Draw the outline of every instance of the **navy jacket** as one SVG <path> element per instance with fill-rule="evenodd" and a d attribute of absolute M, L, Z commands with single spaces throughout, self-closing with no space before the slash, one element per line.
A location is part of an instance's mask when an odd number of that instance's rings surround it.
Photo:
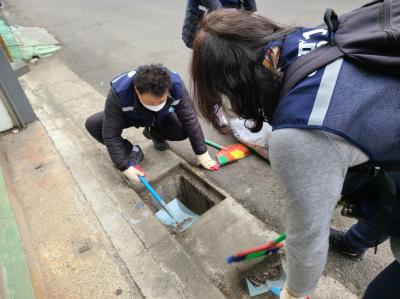
<path fill-rule="evenodd" d="M 272 125 L 274 130 L 282 128 L 294 128 L 317 129 L 328 131 L 341 136 L 361 149 L 369 156 L 371 161 L 400 161 L 400 98 L 399 94 L 400 86 L 400 78 L 375 72 L 350 62 L 344 59 L 339 59 L 333 62 L 309 75 L 292 88 L 280 101 L 275 113 Z M 298 57 L 327 42 L 327 33 L 325 29 L 305 28 L 287 35 L 281 47 L 279 66 L 284 69 Z"/>
<path fill-rule="evenodd" d="M 369 157 L 371 162 L 381 163 L 394 162 L 400 163 L 400 78 L 373 71 L 340 58 L 308 75 L 281 98 L 272 122 L 273 130 L 278 130 L 284 128 L 294 128 L 324 130 L 341 136 L 365 152 Z M 270 43 L 267 48 L 280 46 L 280 59 L 278 65 L 283 71 L 300 56 L 305 55 L 310 51 L 327 42 L 327 31 L 322 28 L 303 28 L 288 34 L 283 41 Z M 389 217 L 386 233 L 392 236 L 400 237 L 400 173 L 388 171 L 396 184 L 397 192 L 397 198 Z M 360 201 L 367 212 L 371 217 L 377 213 L 380 203 L 377 199 L 375 194 L 371 192 L 371 196 Z"/>

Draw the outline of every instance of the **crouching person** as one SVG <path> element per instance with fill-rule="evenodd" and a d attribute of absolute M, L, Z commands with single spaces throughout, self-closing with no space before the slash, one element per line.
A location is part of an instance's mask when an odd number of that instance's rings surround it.
<path fill-rule="evenodd" d="M 139 181 L 138 176 L 145 175 L 136 166 L 143 160 L 144 155 L 139 145 L 134 145 L 121 136 L 123 130 L 132 127 L 144 127 L 143 133 L 145 137 L 152 140 L 156 149 L 162 152 L 170 147 L 166 141 L 180 141 L 189 138 L 194 152 L 200 165 L 209 170 L 216 170 L 220 167 L 217 162 L 211 159 L 207 151 L 203 133 L 200 125 L 191 99 L 180 76 L 176 73 L 170 71 L 161 65 L 144 65 L 133 71 L 122 74 L 111 81 L 111 87 L 106 100 L 104 111 L 96 113 L 88 118 L 85 125 L 89 133 L 98 141 L 106 146 L 109 154 L 115 166 L 119 170 L 131 181 Z"/>

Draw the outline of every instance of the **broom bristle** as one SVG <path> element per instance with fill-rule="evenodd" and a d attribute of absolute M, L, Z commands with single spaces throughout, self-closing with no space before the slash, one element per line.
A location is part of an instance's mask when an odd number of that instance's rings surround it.
<path fill-rule="evenodd" d="M 236 144 L 225 148 L 221 150 L 217 153 L 217 159 L 219 164 L 221 165 L 225 165 L 236 161 L 245 158 L 250 153 L 248 149 L 244 146 L 241 144 Z"/>
<path fill-rule="evenodd" d="M 244 158 L 246 155 L 242 150 L 236 149 L 232 151 L 231 150 L 230 155 L 237 160 Z"/>

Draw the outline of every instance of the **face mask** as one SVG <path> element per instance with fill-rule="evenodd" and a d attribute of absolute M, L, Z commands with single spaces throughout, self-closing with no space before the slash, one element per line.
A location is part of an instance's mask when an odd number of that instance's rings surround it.
<path fill-rule="evenodd" d="M 166 101 L 162 103 L 161 104 L 156 106 L 148 105 L 145 104 L 141 102 L 142 105 L 147 109 L 155 112 L 159 111 L 166 105 Z"/>

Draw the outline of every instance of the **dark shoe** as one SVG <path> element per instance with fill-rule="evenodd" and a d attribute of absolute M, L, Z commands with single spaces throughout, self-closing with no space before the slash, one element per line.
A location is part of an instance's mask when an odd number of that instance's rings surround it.
<path fill-rule="evenodd" d="M 129 161 L 130 159 L 131 164 L 136 165 L 140 164 L 140 162 L 142 162 L 144 158 L 144 155 L 139 145 L 133 145 L 132 151 L 131 152 L 128 157 Z"/>
<path fill-rule="evenodd" d="M 361 260 L 364 254 L 355 252 L 350 249 L 344 244 L 344 240 L 345 232 L 330 228 L 330 232 L 329 241 L 330 246 L 333 250 L 346 257 L 355 260 Z"/>
<path fill-rule="evenodd" d="M 149 128 L 145 128 L 143 131 L 143 135 L 148 139 L 150 139 L 152 140 L 155 147 L 158 151 L 164 151 L 168 149 L 169 148 L 169 144 L 164 140 L 160 140 L 153 137 Z"/>

